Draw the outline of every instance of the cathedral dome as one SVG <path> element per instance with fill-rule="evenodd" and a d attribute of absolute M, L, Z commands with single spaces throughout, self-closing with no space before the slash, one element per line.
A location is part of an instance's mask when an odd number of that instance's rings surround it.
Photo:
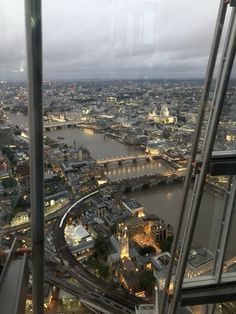
<path fill-rule="evenodd" d="M 161 109 L 160 112 L 160 116 L 165 117 L 169 117 L 169 112 L 168 108 L 166 104 L 164 104 Z"/>

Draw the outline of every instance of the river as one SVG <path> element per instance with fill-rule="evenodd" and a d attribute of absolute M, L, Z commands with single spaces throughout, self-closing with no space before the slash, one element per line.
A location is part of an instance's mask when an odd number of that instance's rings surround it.
<path fill-rule="evenodd" d="M 105 159 L 113 157 L 143 154 L 143 151 L 136 147 L 118 142 L 113 139 L 102 134 L 95 133 L 77 128 L 65 128 L 44 133 L 54 140 L 58 140 L 58 136 L 64 138 L 62 141 L 69 145 L 76 145 L 77 147 L 84 146 L 89 150 L 93 158 L 97 160 L 101 159 Z M 117 164 L 113 164 L 109 165 L 106 171 L 106 174 L 111 180 L 122 179 L 130 177 L 141 176 L 145 174 L 152 174 L 163 171 L 169 167 L 167 163 L 161 160 L 149 162 L 144 161 L 139 161 L 135 164 L 131 161 L 123 163 L 123 165 L 118 167 Z M 22 115 L 12 114 L 8 115 L 10 122 L 21 127 L 27 127 L 27 117 Z"/>
<path fill-rule="evenodd" d="M 111 138 L 106 137 L 102 134 L 90 133 L 77 128 L 69 128 L 48 132 L 45 134 L 56 140 L 58 136 L 64 138 L 63 142 L 73 146 L 75 140 L 76 146 L 84 146 L 88 148 L 93 158 L 98 159 L 105 159 L 109 157 L 134 155 L 142 152 L 138 148 L 118 142 Z M 156 214 L 175 227 L 176 227 L 183 190 L 183 183 L 173 183 L 175 184 L 157 186 L 147 190 L 140 190 L 129 193 L 129 196 L 137 199 L 145 207 L 145 212 L 149 214 Z M 214 252 L 216 245 L 216 236 L 220 226 L 220 218 L 222 210 L 223 199 L 221 195 L 209 191 L 205 191 L 202 201 L 194 239 L 199 244 L 208 248 Z M 129 176 L 136 176 L 144 174 L 148 174 L 161 171 L 168 167 L 166 163 L 162 161 L 156 161 L 148 163 L 126 164 L 120 166 L 111 166 L 106 170 L 108 177 L 120 179 Z M 20 126 L 27 126 L 27 117 L 15 114 L 9 114 L 9 121 Z M 232 256 L 233 250 L 235 254 L 235 246 L 233 240 L 236 235 L 236 231 L 232 230 L 228 248 L 228 256 Z M 234 222 L 236 224 L 236 215 L 233 216 Z"/>

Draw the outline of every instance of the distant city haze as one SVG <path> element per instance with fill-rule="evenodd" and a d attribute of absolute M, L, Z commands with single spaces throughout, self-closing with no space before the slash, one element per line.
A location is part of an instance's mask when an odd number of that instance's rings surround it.
<path fill-rule="evenodd" d="M 92 79 L 123 79 L 130 78 L 134 79 L 145 78 L 203 78 L 205 72 L 219 4 L 219 0 L 200 1 L 175 0 L 63 0 L 42 1 L 43 9 L 43 40 L 44 62 L 44 79 L 61 80 Z M 14 0 L 0 0 L 0 8 L 1 12 L 0 27 L 1 46 L 0 55 L 0 80 L 25 80 L 26 76 L 24 13 L 24 1 Z"/>

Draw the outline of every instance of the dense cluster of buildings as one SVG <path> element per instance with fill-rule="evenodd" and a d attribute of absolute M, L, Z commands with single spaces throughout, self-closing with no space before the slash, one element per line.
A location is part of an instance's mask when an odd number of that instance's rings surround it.
<path fill-rule="evenodd" d="M 76 121 L 124 141 L 133 145 L 139 145 L 151 153 L 169 153 L 174 152 L 183 158 L 187 155 L 191 144 L 195 125 L 197 118 L 197 107 L 199 103 L 201 92 L 201 82 L 197 81 L 118 81 L 102 82 L 98 81 L 90 82 L 65 83 L 59 82 L 44 82 L 44 121 L 54 121 L 58 122 L 69 121 Z M 235 100 L 235 89 L 233 85 L 228 91 L 224 117 L 221 122 L 216 144 L 219 149 L 223 150 L 231 147 L 235 140 L 235 124 L 234 120 L 236 113 L 233 105 Z M 27 106 L 26 101 L 27 97 L 26 86 L 20 83 L 12 84 L 2 83 L 0 87 L 1 93 L 1 104 L 4 109 L 25 114 Z"/>
<path fill-rule="evenodd" d="M 135 200 L 116 194 L 105 175 L 102 166 L 97 164 L 85 147 L 68 146 L 61 141 L 54 141 L 45 136 L 44 155 L 45 164 L 44 183 L 45 216 L 52 214 L 80 196 L 96 189 L 101 189 L 98 194 L 85 202 L 82 208 L 74 209 L 65 227 L 65 239 L 71 251 L 79 261 L 95 255 L 97 242 L 101 238 L 107 240 L 106 257 L 98 261 L 107 267 L 114 283 L 139 296 L 146 296 L 146 291 L 142 286 L 140 277 L 145 270 L 153 272 L 161 285 L 164 272 L 169 260 L 169 254 L 160 250 L 162 241 L 173 237 L 173 229 L 170 224 L 155 216 L 146 217 L 144 208 Z M 71 122 L 76 123 L 82 127 L 104 133 L 104 136 L 110 136 L 133 145 L 137 145 L 150 154 L 163 156 L 180 167 L 185 167 L 197 117 L 197 106 L 201 92 L 200 82 L 196 81 L 189 82 L 135 81 L 113 81 L 109 82 L 44 83 L 44 116 L 45 124 Z M 23 84 L 0 83 L 1 96 L 0 111 L 0 225 L 12 227 L 30 222 L 29 146 L 26 131 L 8 123 L 5 111 L 27 113 L 26 101 L 27 97 L 26 88 Z M 223 150 L 232 146 L 235 141 L 236 127 L 234 122 L 236 113 L 233 109 L 236 89 L 232 87 L 228 92 L 227 98 L 229 111 L 221 122 L 216 143 L 217 148 Z M 213 256 L 209 251 L 196 245 L 192 249 L 188 262 L 187 274 L 189 278 L 207 273 L 212 267 Z M 221 177 L 220 181 L 210 182 L 224 184 Z M 100 186 L 107 182 L 106 188 Z M 93 271 L 90 264 L 89 270 Z"/>

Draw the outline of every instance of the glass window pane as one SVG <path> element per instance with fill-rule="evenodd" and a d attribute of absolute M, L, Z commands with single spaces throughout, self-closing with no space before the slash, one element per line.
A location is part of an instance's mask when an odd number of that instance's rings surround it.
<path fill-rule="evenodd" d="M 224 263 L 222 279 L 223 281 L 232 280 L 232 279 L 236 280 L 236 247 L 235 243 L 236 233 L 235 229 L 236 221 L 236 199 L 235 197 L 232 207 L 232 215 L 230 220 L 230 224 L 228 232 L 229 232 L 227 240 L 225 253 L 224 258 Z"/>

